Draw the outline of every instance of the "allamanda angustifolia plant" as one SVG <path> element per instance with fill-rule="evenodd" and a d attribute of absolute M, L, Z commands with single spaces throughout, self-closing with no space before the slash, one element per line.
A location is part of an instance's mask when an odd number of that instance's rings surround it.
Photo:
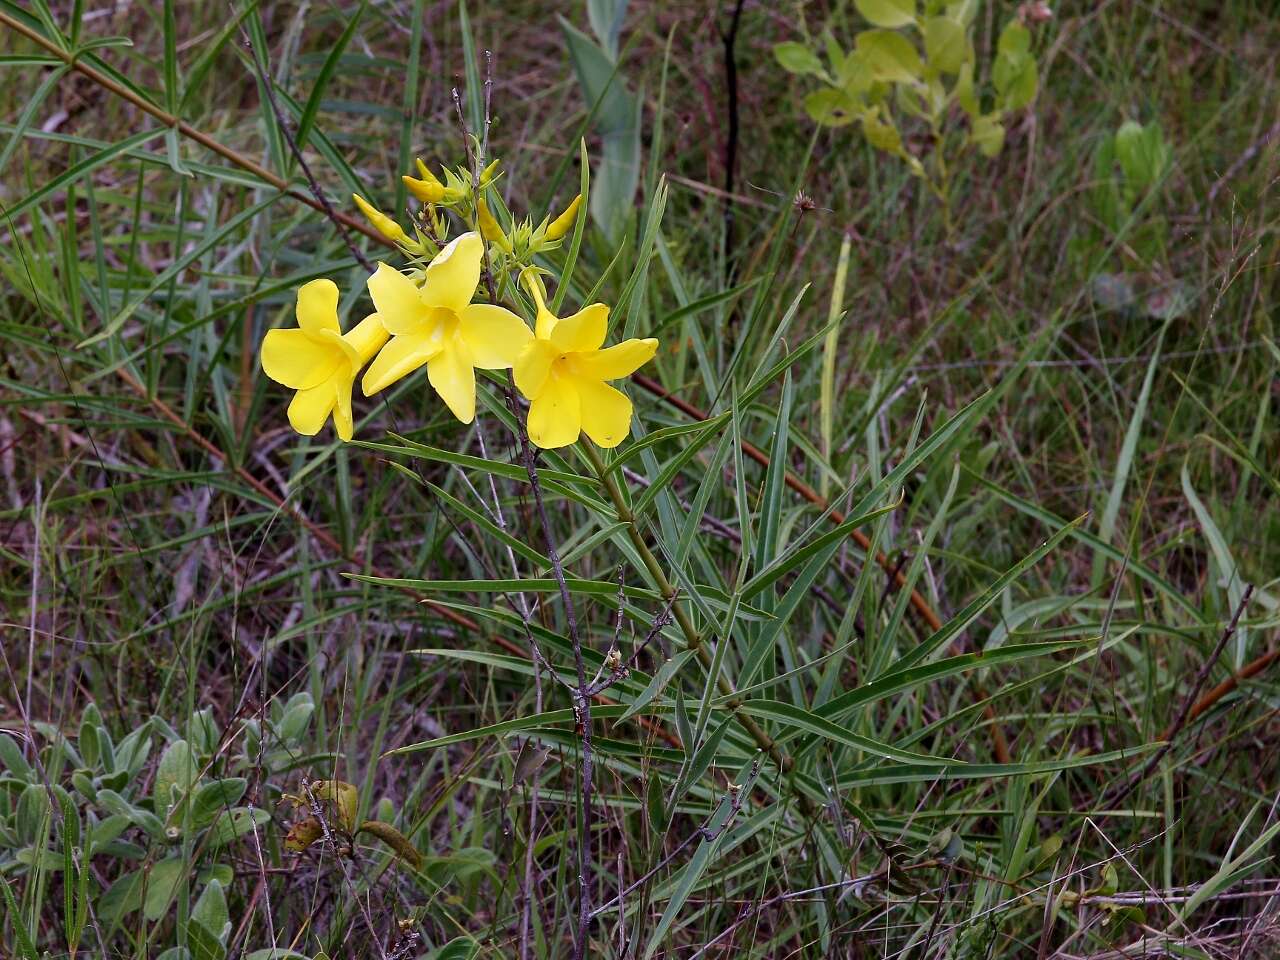
<path fill-rule="evenodd" d="M 872 27 L 855 35 L 852 49 L 846 50 L 830 29 L 822 31 L 821 55 L 810 44 L 792 41 L 775 45 L 773 54 L 785 71 L 817 79 L 823 86 L 804 97 L 804 108 L 809 117 L 823 126 L 840 127 L 857 122 L 870 146 L 905 162 L 912 174 L 922 179 L 942 203 L 949 224 L 955 166 L 971 147 L 987 158 L 998 156 L 1004 144 L 1007 116 L 1033 102 L 1038 88 L 1038 72 L 1028 23 L 1050 15 L 1045 4 L 1024 4 L 999 34 L 995 58 L 989 66 L 990 91 L 983 82 L 972 35 L 979 0 L 854 0 L 858 12 Z M 912 125 L 923 126 L 929 137 L 928 150 L 912 147 Z"/>
<path fill-rule="evenodd" d="M 784 244 L 755 284 L 726 368 L 704 365 L 714 409 L 698 424 L 638 420 L 623 382 L 656 357 L 658 342 L 634 301 L 653 263 L 678 276 L 679 248 L 661 236 L 666 191 L 656 176 L 633 243 L 634 180 L 596 214 L 627 279 L 613 302 L 625 333 L 610 337 L 610 307 L 590 293 L 566 308 L 575 291 L 606 289 L 611 266 L 574 285 L 591 198 L 584 150 L 580 193 L 552 217 L 516 218 L 501 200 L 499 164 L 485 161 L 486 140 L 466 132 L 467 164 L 442 170 L 418 161 L 402 182 L 418 207 L 390 216 L 362 194 L 352 200 L 398 259 L 373 265 L 353 289 L 311 279 L 292 296 L 294 324 L 267 332 L 259 347 L 263 372 L 292 392 L 286 417 L 298 434 L 355 440 L 359 410 L 383 411 L 371 398 L 428 389 L 468 431 L 465 452 L 402 437 L 366 443 L 470 524 L 458 538 L 466 548 L 483 536 L 498 548 L 467 555 L 485 578 L 447 582 L 353 573 L 353 578 L 424 594 L 473 636 L 413 652 L 533 679 L 515 713 L 471 729 L 444 730 L 361 762 L 433 752 L 452 764 L 448 747 L 518 736 L 507 780 L 494 784 L 482 769 L 450 768 L 439 805 L 464 784 L 478 824 L 493 815 L 491 797 L 530 787 L 529 819 L 502 831 L 505 849 L 423 852 L 426 834 L 398 827 L 385 802 L 362 812 L 359 788 L 329 773 L 286 790 L 281 778 L 332 758 L 297 757 L 313 705 L 304 694 L 233 731 L 237 753 L 201 710 L 181 735 L 155 718 L 116 745 L 88 710 L 77 739 L 41 727 L 40 770 L 0 736 L 8 773 L 0 799 L 3 870 L 39 884 L 61 871 L 73 955 L 90 901 L 88 859 L 109 853 L 127 863 L 95 897 L 94 910 L 110 924 L 138 914 L 175 932 L 166 960 L 220 959 L 228 952 L 230 845 L 273 841 L 301 862 L 333 852 L 330 888 L 367 894 L 375 882 L 418 883 L 442 918 L 431 931 L 488 928 L 508 954 L 557 956 L 569 938 L 575 958 L 605 953 L 609 925 L 620 931 L 618 956 L 654 957 L 699 936 L 725 871 L 753 874 L 803 856 L 822 889 L 930 925 L 931 870 L 946 884 L 955 866 L 972 886 L 977 916 L 1016 885 L 1018 909 L 1049 913 L 1061 838 L 1033 843 L 1037 808 L 1071 803 L 1063 771 L 1140 756 L 1143 749 L 1081 750 L 1051 724 L 1026 726 L 1053 746 L 1024 763 L 1011 755 L 982 687 L 1005 666 L 1052 656 L 1050 673 L 1093 664 L 1102 650 L 1129 642 L 1137 625 L 1099 636 L 1092 622 L 1004 637 L 979 652 L 956 644 L 1080 523 L 1067 524 L 983 585 L 945 622 L 916 593 L 962 478 L 946 458 L 964 447 L 992 400 L 984 395 L 926 431 L 924 404 L 904 441 L 859 459 L 831 434 L 817 454 L 799 415 L 815 380 L 806 365 L 840 320 L 796 336 L 803 289 L 791 297 L 772 286 Z M 795 44 L 778 49 L 781 62 L 826 84 L 807 104 L 819 123 L 859 122 L 871 143 L 903 160 L 947 202 L 956 156 L 971 145 L 990 156 L 1000 150 L 1007 113 L 1031 103 L 1038 81 L 1028 28 L 1016 20 L 1002 30 L 987 95 L 972 46 L 974 5 L 861 0 L 856 6 L 873 25 L 846 51 L 828 33 L 824 62 Z M 920 791 L 970 790 L 980 815 L 994 780 L 1010 782 L 1000 807 L 1019 814 L 991 828 L 1012 852 L 972 848 L 957 829 L 918 826 Z M 876 545 L 911 489 L 910 529 L 923 511 L 937 509 L 900 569 Z M 490 915 L 458 911 L 447 885 L 465 873 L 519 892 Z M 617 879 L 594 854 L 622 821 L 651 847 Z M 468 503 L 403 465 L 424 460 L 484 478 Z M 821 473 L 834 493 L 795 508 L 783 502 L 797 463 Z M 395 867 L 362 887 L 352 873 L 371 837 Z M 680 305 L 685 319 L 748 292 L 746 285 Z M 908 123 L 921 122 L 936 140 L 927 156 L 909 149 Z M 490 444 L 493 421 L 509 432 L 517 466 Z M 568 816 L 535 824 L 538 790 Z M 413 918 L 366 920 L 371 943 Z M 989 925 L 972 924 L 970 956 L 985 956 Z M 549 876 L 568 879 L 569 897 L 542 898 Z M 281 805 L 293 807 L 287 834 L 268 827 Z M 743 461 L 748 452 L 765 468 L 757 491 Z M 468 938 L 453 955 L 447 943 L 434 956 L 471 956 L 480 946 Z M 610 818 L 596 820 L 599 784 L 607 783 Z M 148 785 L 147 755 L 156 736 L 165 742 Z M 581 520 L 562 542 L 550 515 Z M 447 595 L 497 594 L 501 601 L 467 605 Z M 743 438 L 763 421 L 768 454 Z M 855 879 L 869 846 L 883 866 Z M 402 926 L 395 950 L 411 956 L 414 942 Z M 569 776 L 539 777 L 569 757 Z M 867 424 L 887 401 L 867 397 Z M 993 762 L 970 744 L 990 738 Z M 574 916 L 542 919 L 572 901 Z M 886 817 L 906 817 L 887 840 Z M 491 638 L 522 656 L 494 654 Z M 511 872 L 488 874 L 501 854 Z M 921 694 L 939 689 L 941 711 Z M 1008 686 L 1039 685 L 1047 673 Z M 784 202 L 775 236 L 792 212 Z"/>
<path fill-rule="evenodd" d="M 655 955 L 716 848 L 733 840 L 740 816 L 763 816 L 777 805 L 755 810 L 750 797 L 768 767 L 773 798 L 808 819 L 820 818 L 830 790 L 811 765 L 801 766 L 823 744 L 899 770 L 909 780 L 964 775 L 968 763 L 922 750 L 922 732 L 895 743 L 859 721 L 869 703 L 919 684 L 1079 646 L 1079 640 L 1009 645 L 985 659 L 948 654 L 950 642 L 1025 570 L 1049 553 L 1076 525 L 1065 527 L 1009 570 L 959 616 L 917 643 L 881 652 L 873 683 L 841 692 L 829 667 L 812 708 L 771 695 L 804 670 L 782 632 L 788 619 L 856 528 L 876 523 L 899 505 L 895 490 L 930 458 L 959 438 L 987 401 L 970 404 L 925 439 L 913 438 L 901 460 L 858 496 L 830 534 L 801 533 L 784 547 L 766 523 L 753 544 L 745 522 L 741 567 L 729 592 L 696 581 L 668 545 L 656 550 L 649 533 L 658 496 L 669 496 L 669 474 L 647 477 L 642 493 L 632 494 L 627 480 L 660 441 L 693 436 L 678 466 L 702 452 L 736 410 L 782 379 L 783 393 L 767 488 L 779 497 L 794 387 L 788 371 L 826 338 L 823 329 L 788 354 L 745 373 L 728 410 L 698 428 L 646 433 L 642 442 L 613 454 L 635 429 L 632 401 L 615 386 L 656 356 L 657 339 L 631 336 L 607 346 L 610 309 L 599 302 L 562 315 L 585 224 L 589 186 L 583 145 L 582 192 L 555 218 L 515 220 L 497 197 L 498 163 L 483 164 L 482 141 L 467 132 L 468 165 L 436 174 L 421 160 L 403 182 L 419 203 L 406 227 L 362 196 L 353 198 L 369 222 L 405 258 L 400 266 L 379 262 L 364 281 L 373 310 L 344 333 L 339 320 L 340 290 L 330 280 L 313 280 L 297 290 L 296 327 L 269 331 L 260 347 L 263 370 L 295 392 L 287 416 L 298 433 L 315 435 L 331 417 L 339 438 L 351 441 L 355 432 L 354 386 L 369 398 L 426 368 L 426 382 L 458 421 L 475 426 L 482 456 L 473 457 L 403 438 L 364 445 L 401 459 L 432 460 L 526 484 L 533 536 L 519 536 L 494 485 L 481 513 L 432 484 L 430 488 L 504 546 L 513 575 L 460 583 L 360 575 L 360 579 L 427 593 L 499 590 L 509 604 L 460 609 L 525 636 L 530 662 L 496 657 L 484 651 L 438 647 L 416 652 L 533 673 L 540 712 L 395 748 L 389 757 L 523 733 L 510 790 L 534 777 L 552 744 L 576 748 L 578 760 L 574 957 L 589 956 L 594 929 L 622 900 L 597 899 L 600 882 L 594 862 L 596 763 L 635 773 L 635 755 L 617 726 L 633 719 L 663 732 L 671 748 L 644 748 L 673 767 L 670 780 L 649 775 L 643 805 L 652 830 L 665 836 L 691 804 L 708 814 L 691 837 L 701 844 L 683 869 L 688 884 L 670 894 L 644 955 Z M 326 779 L 288 797 L 300 812 L 285 845 L 303 851 L 323 838 L 350 845 L 363 829 L 350 785 Z M 584 510 L 602 531 L 564 551 L 548 518 L 548 490 L 569 510 Z M 1062 771 L 1104 758 L 1074 755 L 1035 764 L 1014 763 L 1001 745 L 983 777 Z M 608 541 L 618 545 L 625 559 L 614 581 L 576 575 L 572 569 Z M 523 477 L 489 452 L 482 410 L 509 428 Z M 373 830 L 417 870 L 424 862 L 406 840 Z M 927 862 L 935 864 L 962 856 L 960 838 L 947 835 Z M 860 46 L 865 68 L 893 44 L 883 32 Z M 569 699 L 568 712 L 543 702 L 543 675 Z M 659 187 L 642 229 L 648 237 L 658 230 L 663 194 Z M 698 704 L 684 700 L 684 673 L 705 677 Z M 587 599 L 609 605 L 608 625 L 591 625 Z M 1005 44 L 1010 62 L 1027 49 L 1016 30 Z M 835 642 L 850 643 L 855 619 L 847 615 Z M 529 594 L 557 597 L 560 607 L 530 604 Z M 615 720 L 608 736 L 596 741 L 599 718 Z M 849 807 L 874 835 L 873 824 L 854 799 Z M 699 528 L 696 511 L 683 538 L 691 546 Z M 797 308 L 794 303 L 780 321 L 777 342 Z M 643 586 L 631 586 L 627 569 L 638 569 Z M 875 767 L 857 766 L 849 786 Z M 645 672 L 645 651 L 654 653 L 655 669 Z M 730 452 L 722 437 L 718 465 Z M 551 298 L 543 278 L 557 281 Z"/>

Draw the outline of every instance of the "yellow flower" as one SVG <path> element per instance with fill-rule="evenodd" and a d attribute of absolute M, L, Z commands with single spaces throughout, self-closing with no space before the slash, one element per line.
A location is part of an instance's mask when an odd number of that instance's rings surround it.
<path fill-rule="evenodd" d="M 565 236 L 572 228 L 575 222 L 582 197 L 579 193 L 564 211 L 550 223 L 545 232 L 545 239 L 550 240 L 558 240 Z"/>
<path fill-rule="evenodd" d="M 287 409 L 290 423 L 298 433 L 309 436 L 317 434 L 332 413 L 336 430 L 342 440 L 349 441 L 353 435 L 352 388 L 357 373 L 387 341 L 388 333 L 377 315 L 370 315 L 345 335 L 341 334 L 337 313 L 339 294 L 337 286 L 331 280 L 319 279 L 306 284 L 298 290 L 296 310 L 298 329 L 273 329 L 266 334 L 261 349 L 261 361 L 264 372 L 274 381 L 298 391 Z"/>
<path fill-rule="evenodd" d="M 443 199 L 445 192 L 445 187 L 439 180 L 427 167 L 421 159 L 416 159 L 415 163 L 422 179 L 416 179 L 406 175 L 401 178 L 412 195 L 423 203 L 436 203 Z"/>
<path fill-rule="evenodd" d="M 466 424 L 474 419 L 475 401 L 474 368 L 499 369 L 510 367 L 532 335 L 520 317 L 500 306 L 470 303 L 480 278 L 483 243 L 478 233 L 470 232 L 453 239 L 427 266 L 422 287 L 383 262 L 368 280 L 368 288 L 383 325 L 393 336 L 367 370 L 361 384 L 365 396 L 377 393 L 425 364 L 431 384 L 457 418 Z"/>
<path fill-rule="evenodd" d="M 582 431 L 600 447 L 615 448 L 630 432 L 632 404 L 627 395 L 603 382 L 627 377 L 654 356 L 659 342 L 655 338 L 631 339 L 602 350 L 610 310 L 602 303 L 593 304 L 573 315 L 559 320 L 546 308 L 536 282 L 530 285 L 538 309 L 535 336 L 523 349 L 513 369 L 516 385 L 530 402 L 527 428 L 530 440 L 540 448 L 558 448 L 575 442 Z"/>
<path fill-rule="evenodd" d="M 410 243 L 409 239 L 401 227 L 393 219 L 370 204 L 358 195 L 353 195 L 354 202 L 376 230 L 392 241 L 399 243 Z"/>

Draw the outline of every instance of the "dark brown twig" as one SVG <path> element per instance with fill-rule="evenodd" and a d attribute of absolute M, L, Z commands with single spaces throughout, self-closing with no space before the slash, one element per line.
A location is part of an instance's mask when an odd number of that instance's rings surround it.
<path fill-rule="evenodd" d="M 275 93 L 274 85 L 262 56 L 253 44 L 245 29 L 241 27 L 242 42 L 249 53 L 258 79 L 264 90 L 271 110 L 291 152 L 304 176 L 311 192 L 324 214 L 332 221 L 349 251 L 359 264 L 371 275 L 376 268 L 363 251 L 356 246 L 343 222 L 339 217 L 314 176 L 294 135 L 290 121 L 281 108 Z"/>
<path fill-rule="evenodd" d="M 620 659 L 607 676 L 595 680 L 588 689 L 589 695 L 594 698 L 627 676 L 638 661 L 639 657 L 650 644 L 673 619 L 673 607 L 678 598 L 678 592 L 668 598 L 664 607 L 655 618 L 647 634 L 625 662 Z M 617 650 L 617 639 L 611 648 L 610 654 Z M 618 617 L 621 619 L 621 603 Z M 605 666 L 609 662 L 606 656 Z"/>
<path fill-rule="evenodd" d="M 1280 649 L 1275 649 L 1256 658 L 1203 695 L 1190 710 L 1186 722 L 1194 722 L 1198 717 L 1211 708 L 1221 699 L 1236 689 L 1242 681 L 1252 678 L 1280 660 Z M 1161 738 L 1168 739 L 1168 730 Z"/>
<path fill-rule="evenodd" d="M 1239 621 L 1252 595 L 1254 585 L 1248 584 L 1245 589 L 1229 623 L 1223 632 L 1216 646 L 1197 674 L 1190 693 L 1184 700 L 1175 718 L 1163 735 L 1164 745 L 1153 754 L 1143 766 L 1120 787 L 1105 795 L 1101 803 L 1102 808 L 1111 807 L 1123 800 L 1143 781 L 1150 775 L 1173 747 L 1177 736 L 1191 719 L 1196 702 L 1214 666 L 1237 629 Z"/>
<path fill-rule="evenodd" d="M 724 256 L 726 277 L 731 271 L 731 257 L 734 244 L 734 193 L 740 123 L 736 53 L 736 42 L 745 0 L 736 0 L 728 29 L 720 34 L 724 49 L 725 80 L 727 91 L 727 131 L 725 153 L 724 192 Z"/>

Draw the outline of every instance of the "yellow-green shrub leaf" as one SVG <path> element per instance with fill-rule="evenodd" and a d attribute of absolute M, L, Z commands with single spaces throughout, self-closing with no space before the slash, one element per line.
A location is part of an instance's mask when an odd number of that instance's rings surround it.
<path fill-rule="evenodd" d="M 877 27 L 895 28 L 913 23 L 915 19 L 915 0 L 855 0 L 855 5 L 864 18 Z"/>
<path fill-rule="evenodd" d="M 1011 20 L 1003 30 L 998 41 L 997 48 L 998 53 L 1006 56 L 1030 53 L 1031 32 L 1019 20 Z"/>
<path fill-rule="evenodd" d="M 861 98 L 870 91 L 875 80 L 867 61 L 855 51 L 844 58 L 836 74 L 837 86 L 852 97 Z"/>
<path fill-rule="evenodd" d="M 1035 60 L 1029 54 L 1015 54 L 1010 56 L 1000 55 L 994 63 L 992 76 L 993 82 L 999 94 L 1001 107 L 1008 110 L 1016 110 L 1026 106 L 1034 100 L 1038 87 L 1038 75 Z"/>
<path fill-rule="evenodd" d="M 970 138 L 985 157 L 993 157 L 999 154 L 1003 146 L 1005 131 L 997 114 L 976 117 L 973 122 Z"/>
<path fill-rule="evenodd" d="M 945 11 L 947 16 L 967 27 L 971 25 L 976 15 L 978 5 L 977 0 L 957 0 L 946 5 Z"/>
<path fill-rule="evenodd" d="M 820 75 L 824 73 L 823 65 L 815 53 L 807 46 L 798 42 L 783 42 L 774 46 L 773 50 L 774 56 L 780 66 L 788 72 L 801 75 L 810 74 Z"/>
<path fill-rule="evenodd" d="M 875 78 L 890 82 L 908 83 L 918 80 L 923 71 L 923 64 L 915 47 L 903 36 L 890 30 L 871 30 L 858 35 L 856 42 L 857 50 Z"/>
<path fill-rule="evenodd" d="M 347 782 L 336 780 L 314 781 L 310 787 L 312 796 L 318 801 L 331 803 L 336 816 L 336 827 L 347 833 L 353 833 L 356 827 L 359 796 L 355 786 Z"/>
<path fill-rule="evenodd" d="M 952 91 L 958 104 L 971 119 L 976 119 L 980 111 L 973 83 L 973 62 L 964 63 L 958 73 L 956 83 Z"/>
<path fill-rule="evenodd" d="M 953 74 L 958 72 L 968 58 L 968 45 L 964 27 L 957 21 L 945 15 L 927 19 L 923 27 L 925 50 L 929 66 L 939 72 Z"/>
<path fill-rule="evenodd" d="M 834 74 L 839 76 L 843 68 L 846 53 L 829 29 L 823 31 L 823 41 L 827 57 L 831 65 L 831 69 Z"/>
<path fill-rule="evenodd" d="M 891 119 L 883 119 L 877 111 L 867 111 L 862 117 L 862 127 L 865 138 L 873 147 L 892 154 L 900 155 L 904 152 L 900 134 Z"/>
<path fill-rule="evenodd" d="M 804 107 L 811 119 L 824 126 L 839 127 L 850 123 L 857 117 L 856 102 L 842 90 L 829 88 L 816 91 L 805 97 Z"/>

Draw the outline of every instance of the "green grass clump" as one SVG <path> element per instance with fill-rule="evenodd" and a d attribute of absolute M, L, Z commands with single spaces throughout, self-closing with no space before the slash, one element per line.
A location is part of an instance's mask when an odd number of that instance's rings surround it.
<path fill-rule="evenodd" d="M 777 67 L 778 43 L 853 42 L 872 3 L 814 6 L 590 3 L 585 9 L 408 3 L 82 5 L 0 0 L 0 335 L 5 343 L 0 395 L 0 956 L 196 958 L 375 957 L 1269 957 L 1276 953 L 1280 549 L 1280 333 L 1277 328 L 1278 23 L 1265 3 L 1064 6 L 1046 21 L 1025 8 L 1039 80 L 1034 103 L 1005 113 L 1003 151 L 947 166 L 949 209 L 902 163 L 844 127 L 816 129 L 803 110 L 812 84 Z M 416 376 L 357 408 L 357 443 L 294 435 L 257 355 L 265 331 L 291 323 L 296 288 L 321 276 L 340 284 L 347 326 L 369 313 L 364 270 L 315 201 L 289 139 L 342 215 L 357 192 L 400 214 L 414 157 L 456 166 L 466 155 L 458 117 L 483 137 L 486 78 L 491 80 L 487 155 L 503 157 L 502 201 L 539 222 L 589 182 L 593 201 L 581 235 L 545 257 L 558 312 L 609 302 L 615 336 L 658 336 L 663 349 L 628 391 L 638 408 L 631 440 L 612 452 L 577 445 L 539 457 L 544 529 L 498 376 L 481 382 L 477 422 L 460 426 Z M 572 701 L 576 657 L 617 680 L 591 705 L 591 792 Z M 1017 4 L 981 3 L 971 26 L 978 64 L 990 62 Z M 902 149 L 932 164 L 929 130 L 902 120 Z M 547 545 L 557 547 L 577 620 L 576 645 Z M 389 250 L 354 232 L 363 256 L 386 260 Z"/>

